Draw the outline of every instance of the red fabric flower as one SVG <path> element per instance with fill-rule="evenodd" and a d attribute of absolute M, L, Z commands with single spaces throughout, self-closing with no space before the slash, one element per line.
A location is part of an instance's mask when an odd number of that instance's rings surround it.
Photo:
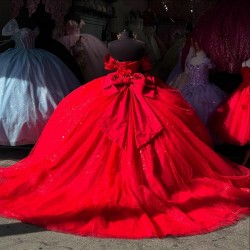
<path fill-rule="evenodd" d="M 111 70 L 116 70 L 118 65 L 117 59 L 116 61 L 112 56 L 111 58 L 110 54 L 106 54 L 104 58 L 104 63 L 105 69 L 109 70 L 113 71 Z"/>

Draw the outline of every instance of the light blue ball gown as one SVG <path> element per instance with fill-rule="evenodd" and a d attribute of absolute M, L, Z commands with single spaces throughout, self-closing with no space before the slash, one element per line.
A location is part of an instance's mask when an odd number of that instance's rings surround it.
<path fill-rule="evenodd" d="M 0 145 L 7 145 L 14 146 L 28 144 L 34 144 L 40 135 L 46 123 L 59 102 L 68 94 L 81 85 L 75 76 L 65 64 L 58 58 L 52 54 L 44 50 L 35 48 L 35 40 L 39 33 L 38 27 L 33 30 L 26 28 L 19 29 L 16 19 L 11 19 L 4 27 L 2 31 L 2 35 L 11 37 L 15 42 L 15 48 L 11 48 L 0 54 Z"/>

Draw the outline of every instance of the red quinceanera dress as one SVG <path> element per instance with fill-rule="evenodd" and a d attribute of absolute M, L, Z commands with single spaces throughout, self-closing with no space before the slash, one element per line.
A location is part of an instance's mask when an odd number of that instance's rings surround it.
<path fill-rule="evenodd" d="M 250 67 L 243 67 L 241 70 L 243 80 L 240 86 L 235 90 L 227 101 L 220 106 L 213 116 L 211 120 L 211 126 L 213 126 L 214 130 L 226 143 L 240 145 L 245 145 L 250 143 Z"/>
<path fill-rule="evenodd" d="M 159 80 L 142 71 L 149 69 L 146 59 L 121 63 L 108 55 L 105 62 L 106 68 L 115 71 L 108 75 L 94 80 L 72 92 L 59 104 L 44 130 L 39 140 L 28 157 L 10 167 L 0 169 L 0 216 L 18 219 L 22 221 L 42 226 L 48 229 L 85 236 L 127 238 L 163 237 L 169 235 L 190 235 L 208 232 L 232 223 L 249 213 L 249 188 L 250 170 L 245 167 L 228 163 L 214 152 L 210 146 L 211 140 L 205 127 L 191 108 L 184 100 L 179 92 L 167 86 Z"/>

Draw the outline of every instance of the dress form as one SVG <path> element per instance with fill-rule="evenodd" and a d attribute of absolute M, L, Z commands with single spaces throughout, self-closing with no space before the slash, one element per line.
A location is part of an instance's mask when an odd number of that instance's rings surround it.
<path fill-rule="evenodd" d="M 35 21 L 31 18 L 29 17 L 29 13 L 28 9 L 24 6 L 22 6 L 19 12 L 19 15 L 15 18 L 17 22 L 20 29 L 25 27 L 28 28 L 32 29 L 33 30 L 36 26 L 36 25 Z"/>
<path fill-rule="evenodd" d="M 141 59 L 145 53 L 145 46 L 144 42 L 137 40 L 136 40 L 132 38 L 130 33 L 128 30 L 124 30 L 120 35 L 118 40 L 113 41 L 108 44 L 108 47 L 112 57 L 118 60 L 119 61 L 135 61 Z"/>

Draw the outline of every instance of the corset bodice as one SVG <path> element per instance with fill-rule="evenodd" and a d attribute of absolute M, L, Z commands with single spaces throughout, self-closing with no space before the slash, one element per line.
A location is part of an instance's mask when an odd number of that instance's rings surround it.
<path fill-rule="evenodd" d="M 209 68 L 207 64 L 205 63 L 203 63 L 199 65 L 191 65 L 190 63 L 189 67 L 190 77 L 190 82 L 194 85 L 206 84 L 210 82 L 208 81 L 209 73 Z"/>
<path fill-rule="evenodd" d="M 14 34 L 13 33 L 12 38 L 15 42 L 15 47 L 18 48 L 34 48 L 35 46 L 35 44 L 36 36 L 37 38 L 39 31 L 37 27 L 35 30 L 32 30 L 28 28 L 23 28 L 19 30 Z"/>
<path fill-rule="evenodd" d="M 208 79 L 209 75 L 209 71 L 212 66 L 212 65 L 209 59 L 208 58 L 204 58 L 203 62 L 200 64 L 195 65 L 191 64 L 191 57 L 187 64 L 188 70 L 190 74 L 189 76 L 190 82 L 193 85 L 209 84 L 209 80 Z"/>

